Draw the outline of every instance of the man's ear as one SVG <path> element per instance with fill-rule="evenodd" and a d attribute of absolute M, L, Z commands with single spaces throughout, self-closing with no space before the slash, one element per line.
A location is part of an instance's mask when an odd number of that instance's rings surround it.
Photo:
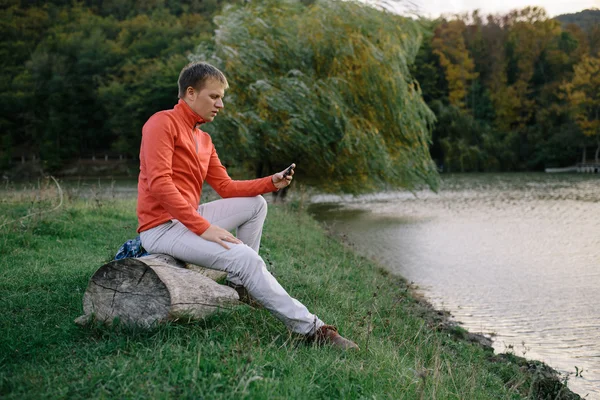
<path fill-rule="evenodd" d="M 194 100 L 197 93 L 195 89 L 191 86 L 188 86 L 186 90 L 186 97 L 191 98 L 189 99 Z"/>

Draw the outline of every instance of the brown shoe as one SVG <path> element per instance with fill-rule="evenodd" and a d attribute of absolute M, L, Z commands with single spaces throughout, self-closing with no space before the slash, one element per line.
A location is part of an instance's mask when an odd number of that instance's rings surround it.
<path fill-rule="evenodd" d="M 312 337 L 315 342 L 321 345 L 327 344 L 340 349 L 345 350 L 360 350 L 358 345 L 350 340 L 343 337 L 339 334 L 336 327 L 329 325 L 322 325 Z"/>

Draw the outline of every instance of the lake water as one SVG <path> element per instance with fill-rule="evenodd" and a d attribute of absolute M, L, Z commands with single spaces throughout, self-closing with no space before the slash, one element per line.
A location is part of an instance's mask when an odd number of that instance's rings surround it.
<path fill-rule="evenodd" d="M 339 234 L 344 234 L 360 253 L 375 259 L 392 272 L 414 282 L 429 301 L 438 308 L 448 310 L 467 330 L 492 336 L 496 352 L 511 352 L 532 359 L 542 360 L 561 372 L 569 375 L 569 388 L 589 399 L 600 399 L 600 179 L 598 175 L 513 174 L 481 175 L 443 175 L 439 194 L 428 191 L 383 193 L 360 197 L 314 196 L 310 211 Z"/>

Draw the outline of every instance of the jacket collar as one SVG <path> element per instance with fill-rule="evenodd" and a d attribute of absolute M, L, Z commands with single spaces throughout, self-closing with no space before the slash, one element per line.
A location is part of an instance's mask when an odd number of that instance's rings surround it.
<path fill-rule="evenodd" d="M 178 104 L 174 106 L 174 111 L 183 118 L 186 123 L 191 127 L 196 127 L 197 125 L 205 123 L 206 121 L 192 110 L 188 104 L 183 100 L 179 98 Z"/>

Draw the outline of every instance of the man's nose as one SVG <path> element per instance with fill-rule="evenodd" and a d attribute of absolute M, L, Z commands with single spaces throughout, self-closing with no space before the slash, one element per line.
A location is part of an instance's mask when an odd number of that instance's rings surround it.
<path fill-rule="evenodd" d="M 224 104 L 222 100 L 223 99 L 218 99 L 218 101 L 216 103 L 216 107 L 219 108 L 224 108 Z"/>

